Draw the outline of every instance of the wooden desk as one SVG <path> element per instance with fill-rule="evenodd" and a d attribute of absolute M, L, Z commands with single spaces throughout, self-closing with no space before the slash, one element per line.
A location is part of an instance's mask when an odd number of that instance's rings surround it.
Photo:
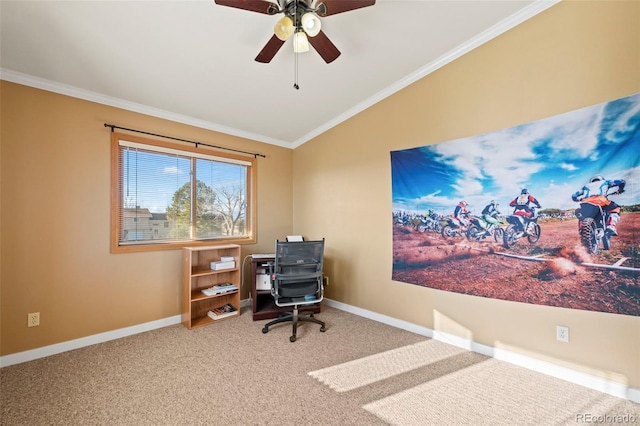
<path fill-rule="evenodd" d="M 251 297 L 252 317 L 254 321 L 259 320 L 277 318 L 282 312 L 291 312 L 294 307 L 278 307 L 275 302 L 270 290 L 256 290 L 256 276 L 259 269 L 264 269 L 266 274 L 268 274 L 269 268 L 268 263 L 274 261 L 274 258 L 251 259 L 250 289 Z M 315 313 L 319 313 L 321 309 L 320 304 L 308 305 L 300 308 L 300 310 L 309 311 Z"/>

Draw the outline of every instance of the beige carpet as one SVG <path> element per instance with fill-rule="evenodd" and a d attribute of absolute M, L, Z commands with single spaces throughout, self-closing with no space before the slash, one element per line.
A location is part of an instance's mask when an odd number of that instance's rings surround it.
<path fill-rule="evenodd" d="M 320 333 L 316 324 L 302 324 L 295 343 L 289 343 L 290 324 L 279 325 L 264 335 L 260 330 L 266 321 L 252 321 L 250 313 L 191 331 L 176 325 L 0 369 L 0 425 L 386 425 L 551 425 L 605 423 L 640 425 L 640 405 L 476 354 L 335 309 L 325 307 L 317 317 L 327 321 L 327 332 Z"/>

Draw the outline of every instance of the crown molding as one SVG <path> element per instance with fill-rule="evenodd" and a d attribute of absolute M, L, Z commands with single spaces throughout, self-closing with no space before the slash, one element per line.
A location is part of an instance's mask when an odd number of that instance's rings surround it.
<path fill-rule="evenodd" d="M 562 0 L 536 0 L 532 4 L 498 23 L 435 60 L 353 107 L 321 126 L 310 132 L 293 142 L 292 147 L 295 148 L 307 142 L 377 103 L 448 64 L 458 58 L 542 12 L 560 2 Z"/>
<path fill-rule="evenodd" d="M 197 119 L 141 104 L 105 95 L 95 92 L 56 82 L 7 69 L 0 67 L 0 79 L 11 82 L 96 103 L 159 118 L 196 127 L 247 139 L 288 148 L 292 148 L 290 143 L 265 136 L 240 130 L 203 120 Z"/>
<path fill-rule="evenodd" d="M 0 79 L 68 96 L 151 116 L 204 129 L 278 146 L 291 149 L 296 148 L 356 115 L 404 88 L 448 64 L 458 58 L 542 12 L 560 2 L 560 0 L 536 0 L 530 5 L 498 23 L 435 60 L 349 109 L 338 116 L 292 142 L 283 141 L 263 135 L 247 132 L 219 124 L 182 115 L 90 91 L 40 78 L 0 67 Z"/>

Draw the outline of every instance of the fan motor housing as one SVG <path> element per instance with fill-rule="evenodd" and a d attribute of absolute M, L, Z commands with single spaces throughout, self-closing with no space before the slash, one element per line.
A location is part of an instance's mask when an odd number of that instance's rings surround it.
<path fill-rule="evenodd" d="M 311 8 L 307 0 L 288 0 L 288 1 L 284 8 L 284 14 L 292 19 L 296 23 L 300 22 L 302 15 L 308 12 L 314 12 L 315 10 Z"/>

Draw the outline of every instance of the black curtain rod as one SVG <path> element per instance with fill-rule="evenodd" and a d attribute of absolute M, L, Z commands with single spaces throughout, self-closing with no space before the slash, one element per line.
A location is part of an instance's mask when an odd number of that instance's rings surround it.
<path fill-rule="evenodd" d="M 255 153 L 219 146 L 212 145 L 200 142 L 194 141 L 162 135 L 144 131 L 121 127 L 112 124 L 104 123 L 104 127 L 110 127 L 112 133 L 116 129 L 124 130 L 148 135 L 170 139 L 185 142 L 194 144 L 197 149 L 199 145 L 201 145 L 217 149 L 232 151 L 245 154 L 251 155 L 255 158 L 259 157 L 266 158 L 266 156 L 262 154 Z"/>

